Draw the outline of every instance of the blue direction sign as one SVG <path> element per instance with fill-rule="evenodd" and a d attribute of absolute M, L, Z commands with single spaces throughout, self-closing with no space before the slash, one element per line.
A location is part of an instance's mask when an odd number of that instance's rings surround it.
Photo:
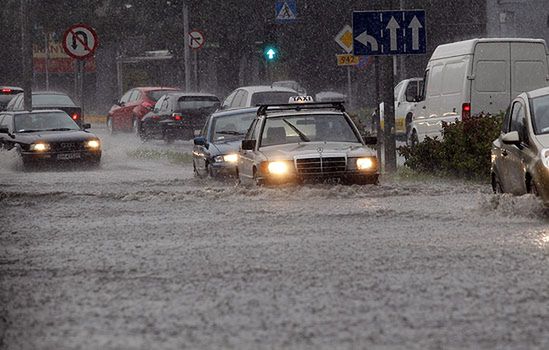
<path fill-rule="evenodd" d="M 426 53 L 426 33 L 425 10 L 405 10 L 403 11 L 361 11 L 353 12 L 353 41 L 354 55 L 392 55 L 415 54 L 422 54 Z"/>
<path fill-rule="evenodd" d="M 297 7 L 296 0 L 277 0 L 275 4 L 275 20 L 282 23 L 287 22 L 292 22 L 297 20 Z"/>

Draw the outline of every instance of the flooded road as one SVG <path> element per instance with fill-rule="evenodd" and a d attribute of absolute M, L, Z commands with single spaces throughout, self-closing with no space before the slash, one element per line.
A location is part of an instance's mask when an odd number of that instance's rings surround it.
<path fill-rule="evenodd" d="M 549 348 L 549 216 L 532 196 L 492 195 L 489 185 L 431 178 L 382 178 L 380 186 L 307 185 L 276 188 L 241 187 L 230 181 L 195 180 L 189 158 L 191 142 L 177 142 L 168 146 L 160 142 L 142 143 L 131 135 L 109 136 L 99 129 L 105 148 L 100 169 L 53 169 L 22 172 L 15 155 L 0 152 L 0 349 L 55 349 L 308 348 L 464 349 Z"/>

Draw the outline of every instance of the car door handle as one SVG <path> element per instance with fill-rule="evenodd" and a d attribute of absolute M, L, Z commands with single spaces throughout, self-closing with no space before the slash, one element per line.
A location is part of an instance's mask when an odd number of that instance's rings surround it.
<path fill-rule="evenodd" d="M 509 153 L 505 150 L 503 150 L 501 154 L 502 154 L 502 156 L 506 157 L 508 154 Z"/>

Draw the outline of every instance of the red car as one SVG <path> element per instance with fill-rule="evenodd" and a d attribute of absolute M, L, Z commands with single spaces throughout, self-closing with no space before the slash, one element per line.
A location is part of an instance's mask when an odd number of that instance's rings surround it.
<path fill-rule="evenodd" d="M 139 87 L 127 91 L 111 108 L 108 114 L 106 123 L 110 133 L 113 134 L 119 131 L 134 131 L 137 135 L 140 129 L 143 116 L 151 110 L 160 97 L 170 92 L 181 91 L 180 89 L 163 87 Z"/>

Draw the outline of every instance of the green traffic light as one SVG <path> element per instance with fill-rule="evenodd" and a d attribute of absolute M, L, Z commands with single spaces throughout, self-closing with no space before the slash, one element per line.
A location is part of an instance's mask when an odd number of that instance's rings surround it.
<path fill-rule="evenodd" d="M 269 46 L 265 48 L 264 53 L 264 57 L 265 57 L 267 61 L 273 61 L 277 59 L 278 57 L 278 50 L 277 48 L 272 46 Z"/>

